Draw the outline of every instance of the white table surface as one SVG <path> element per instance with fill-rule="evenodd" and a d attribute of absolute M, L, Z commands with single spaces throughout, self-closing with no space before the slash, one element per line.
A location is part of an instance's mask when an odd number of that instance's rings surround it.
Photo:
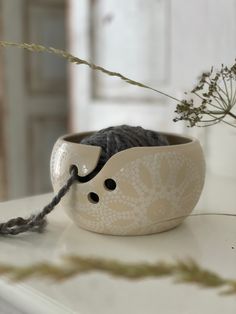
<path fill-rule="evenodd" d="M 153 262 L 161 260 L 169 261 L 191 257 L 205 267 L 213 270 L 227 277 L 236 278 L 236 218 L 221 216 L 204 216 L 190 217 L 179 227 L 170 231 L 159 234 L 147 236 L 125 237 L 99 235 L 77 228 L 67 217 L 59 206 L 49 217 L 49 224 L 44 234 L 30 233 L 11 238 L 7 237 L 0 238 L 0 262 L 15 263 L 22 265 L 44 260 L 57 261 L 60 256 L 71 253 L 84 255 L 118 259 L 122 261 L 144 261 Z M 150 314 L 155 313 L 175 314 L 224 313 L 231 314 L 236 313 L 236 296 L 223 297 L 218 295 L 217 290 L 199 288 L 194 285 L 178 284 L 173 284 L 170 279 L 148 279 L 135 281 L 113 278 L 100 272 L 80 276 L 61 284 L 57 284 L 44 280 L 31 280 L 18 284 L 11 284 L 5 279 L 0 279 L 0 313 L 58 314 L 65 313 L 98 314 Z M 207 176 L 204 191 L 195 211 L 213 212 L 236 213 L 236 180 L 211 176 Z M 52 194 L 49 194 L 6 202 L 0 204 L 1 220 L 20 215 L 26 216 L 34 210 L 40 210 L 51 198 Z"/>

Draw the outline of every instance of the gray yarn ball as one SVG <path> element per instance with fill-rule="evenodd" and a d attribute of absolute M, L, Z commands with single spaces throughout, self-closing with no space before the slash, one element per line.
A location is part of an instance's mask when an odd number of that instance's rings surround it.
<path fill-rule="evenodd" d="M 139 126 L 137 127 L 125 125 L 120 125 L 122 126 L 109 127 L 101 130 L 95 133 L 90 136 L 84 138 L 80 143 L 83 144 L 98 146 L 102 147 L 102 152 L 98 164 L 96 168 L 92 173 L 87 176 L 79 179 L 82 183 L 88 181 L 96 175 L 102 168 L 110 157 L 119 152 L 126 149 L 133 147 L 163 146 L 169 145 L 167 138 L 163 135 L 155 131 L 145 129 Z"/>

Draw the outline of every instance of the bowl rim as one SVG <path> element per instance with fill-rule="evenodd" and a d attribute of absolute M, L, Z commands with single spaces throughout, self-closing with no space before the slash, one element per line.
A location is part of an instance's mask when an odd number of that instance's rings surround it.
<path fill-rule="evenodd" d="M 129 148 L 127 149 L 134 149 L 151 148 L 155 148 L 160 150 L 172 147 L 179 147 L 192 145 L 195 143 L 199 143 L 198 139 L 192 136 L 188 135 L 175 133 L 169 132 L 162 132 L 156 131 L 161 135 L 163 135 L 174 139 L 174 138 L 178 140 L 183 140 L 183 143 L 172 144 L 160 146 L 137 146 Z M 80 145 L 85 145 L 87 144 L 82 144 L 78 141 L 72 139 L 77 138 L 81 140 L 85 137 L 93 134 L 97 132 L 96 130 L 94 131 L 89 131 L 79 132 L 69 133 L 62 135 L 59 139 L 63 141 L 63 142 L 75 144 Z M 97 147 L 102 148 L 99 146 L 93 145 L 93 147 Z"/>

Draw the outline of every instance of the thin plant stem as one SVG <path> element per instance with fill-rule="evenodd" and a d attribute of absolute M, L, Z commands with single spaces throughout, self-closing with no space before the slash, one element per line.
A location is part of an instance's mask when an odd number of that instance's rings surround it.
<path fill-rule="evenodd" d="M 226 84 L 224 76 L 222 77 L 225 88 L 226 94 L 226 96 L 228 100 L 228 101 L 230 105 L 230 100 L 228 91 L 227 84 Z"/>
<path fill-rule="evenodd" d="M 230 112 L 227 112 L 228 115 L 232 117 L 236 120 L 236 115 L 229 111 Z"/>
<path fill-rule="evenodd" d="M 117 77 L 126 82 L 132 85 L 138 86 L 142 88 L 148 89 L 160 94 L 173 100 L 177 102 L 180 102 L 180 100 L 164 92 L 144 84 L 134 80 L 128 78 L 121 74 L 117 72 L 113 72 L 95 64 L 89 62 L 80 58 L 76 57 L 65 51 L 60 49 L 56 49 L 52 47 L 48 47 L 41 45 L 32 44 L 24 43 L 17 43 L 4 41 L 0 41 L 0 46 L 5 47 L 15 47 L 24 49 L 31 52 L 41 53 L 42 52 L 52 53 L 60 57 L 64 58 L 70 62 L 76 64 L 83 64 L 89 67 L 93 70 L 99 71 L 104 73 L 110 76 Z"/>
<path fill-rule="evenodd" d="M 233 88 L 232 83 L 232 78 L 230 75 L 230 101 L 232 105 Z"/>
<path fill-rule="evenodd" d="M 221 109 L 225 110 L 225 107 L 223 103 L 222 105 L 222 101 L 221 103 L 219 97 L 215 96 L 217 95 L 212 94 L 213 99 L 218 103 L 221 108 Z"/>
<path fill-rule="evenodd" d="M 224 103 L 225 104 L 225 108 L 228 108 L 228 104 L 226 102 L 217 89 L 216 87 L 216 93 L 217 93 L 219 97 L 223 104 Z M 225 96 L 227 96 L 224 91 L 223 91 L 219 85 L 216 86 L 221 90 L 224 95 L 225 93 Z M 210 83 L 206 81 L 205 82 L 210 86 Z"/>
<path fill-rule="evenodd" d="M 236 87 L 234 90 L 234 94 L 233 99 L 231 105 L 231 106 L 235 106 L 234 105 L 236 101 Z"/>

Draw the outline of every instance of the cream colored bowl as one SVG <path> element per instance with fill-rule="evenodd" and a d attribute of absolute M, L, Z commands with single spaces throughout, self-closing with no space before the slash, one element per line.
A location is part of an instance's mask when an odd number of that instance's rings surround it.
<path fill-rule="evenodd" d="M 197 203 L 203 187 L 205 174 L 205 164 L 202 150 L 199 141 L 191 137 L 181 136 L 173 134 L 165 134 L 171 145 L 155 147 L 135 147 L 120 152 L 112 156 L 98 174 L 92 179 L 85 183 L 74 183 L 67 195 L 62 199 L 61 204 L 75 223 L 82 228 L 99 233 L 115 235 L 142 235 L 160 232 L 176 227 L 189 215 Z M 79 176 L 85 176 L 95 170 L 101 151 L 101 147 L 79 144 L 80 140 L 91 133 L 81 133 L 64 136 L 58 139 L 53 149 L 51 160 L 51 178 L 55 194 L 64 185 L 68 178 L 71 166 L 76 164 Z"/>

